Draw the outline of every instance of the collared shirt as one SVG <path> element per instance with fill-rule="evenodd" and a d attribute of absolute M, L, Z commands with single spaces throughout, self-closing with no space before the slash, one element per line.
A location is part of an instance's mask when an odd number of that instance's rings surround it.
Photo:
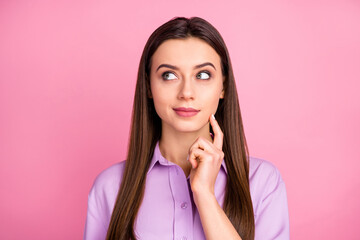
<path fill-rule="evenodd" d="M 179 166 L 165 159 L 160 152 L 159 146 L 157 143 L 147 175 L 144 196 L 137 215 L 134 228 L 137 239 L 146 240 L 167 240 L 171 239 L 178 240 L 201 240 L 205 239 L 200 217 L 193 199 L 189 180 Z M 250 157 L 249 168 L 250 190 L 254 210 L 255 224 L 255 240 L 267 240 L 274 239 L 285 240 L 289 239 L 289 222 L 287 200 L 285 185 L 277 168 L 269 162 L 256 158 Z M 125 160 L 108 168 L 99 174 L 95 180 L 88 197 L 88 208 L 84 236 L 84 240 L 96 240 L 105 239 L 110 220 L 125 166 Z M 227 176 L 225 161 L 223 160 L 215 185 L 215 196 L 220 206 L 223 206 Z"/>

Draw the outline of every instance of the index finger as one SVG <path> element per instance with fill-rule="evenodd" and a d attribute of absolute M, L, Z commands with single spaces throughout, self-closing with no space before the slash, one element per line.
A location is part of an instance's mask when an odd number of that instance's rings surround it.
<path fill-rule="evenodd" d="M 214 136 L 213 143 L 219 150 L 222 150 L 223 140 L 223 132 L 222 132 L 220 127 L 218 123 L 213 114 L 212 114 L 210 118 L 210 123 L 214 132 Z"/>

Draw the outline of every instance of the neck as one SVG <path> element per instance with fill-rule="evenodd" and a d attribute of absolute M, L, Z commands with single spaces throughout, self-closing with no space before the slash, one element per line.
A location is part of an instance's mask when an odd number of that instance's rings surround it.
<path fill-rule="evenodd" d="M 209 123 L 203 127 L 203 128 L 196 132 L 179 132 L 171 128 L 167 128 L 162 125 L 162 135 L 159 144 L 159 146 L 161 153 L 167 160 L 176 164 L 182 168 L 186 176 L 190 175 L 191 166 L 190 162 L 187 160 L 190 147 L 195 142 L 198 137 L 203 137 L 211 141 L 212 141 L 210 134 L 209 127 Z"/>

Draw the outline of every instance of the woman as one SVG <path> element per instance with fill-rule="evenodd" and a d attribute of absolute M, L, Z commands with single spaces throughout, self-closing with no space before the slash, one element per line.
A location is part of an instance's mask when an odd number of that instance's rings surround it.
<path fill-rule="evenodd" d="M 143 51 L 139 68 L 134 100 L 131 131 L 127 160 L 105 170 L 96 179 L 89 195 L 88 210 L 84 239 L 252 239 L 289 239 L 288 213 L 285 186 L 277 169 L 266 161 L 249 157 L 240 111 L 235 83 L 229 55 L 223 39 L 215 28 L 205 20 L 195 17 L 173 19 L 159 27 L 150 37 Z"/>

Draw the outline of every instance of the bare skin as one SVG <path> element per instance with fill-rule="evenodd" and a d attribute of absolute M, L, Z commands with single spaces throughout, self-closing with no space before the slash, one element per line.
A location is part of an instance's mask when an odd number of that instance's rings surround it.
<path fill-rule="evenodd" d="M 205 42 L 197 38 L 190 37 L 186 39 L 168 40 L 161 44 L 152 57 L 152 61 L 150 81 L 151 93 L 157 113 L 162 121 L 162 134 L 159 145 L 162 155 L 168 160 L 180 166 L 183 170 L 186 176 L 190 176 L 190 183 L 195 203 L 199 213 L 206 239 L 241 239 L 234 227 L 215 198 L 214 191 L 215 182 L 224 156 L 222 149 L 223 141 L 223 134 L 215 118 L 211 117 L 217 110 L 219 99 L 224 98 L 223 83 L 223 78 L 221 70 L 221 61 L 219 56 L 213 48 Z M 184 108 L 193 110 L 195 114 L 191 115 L 178 108 Z M 209 128 L 211 123 L 214 133 L 214 140 L 210 135 Z"/>

